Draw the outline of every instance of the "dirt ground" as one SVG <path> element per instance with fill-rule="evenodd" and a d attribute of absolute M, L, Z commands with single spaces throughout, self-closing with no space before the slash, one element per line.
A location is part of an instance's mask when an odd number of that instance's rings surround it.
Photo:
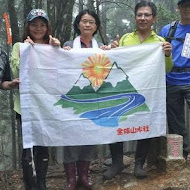
<path fill-rule="evenodd" d="M 129 156 L 124 157 L 125 168 L 120 175 L 116 176 L 113 180 L 102 180 L 102 173 L 109 167 L 104 164 L 104 160 L 100 161 L 100 160 L 95 161 L 91 164 L 90 171 L 90 175 L 92 176 L 92 180 L 94 184 L 94 190 L 190 190 L 190 158 L 188 158 L 186 166 L 184 169 L 174 171 L 166 172 L 160 172 L 154 167 L 150 168 L 146 168 L 148 172 L 148 178 L 141 180 L 135 178 L 133 174 L 134 162 L 134 155 Z M 18 171 L 12 171 L 0 172 L 0 190 L 24 190 L 22 179 L 22 171 L 20 170 Z M 66 176 L 62 165 L 58 165 L 54 166 L 49 166 L 48 170 L 47 179 L 47 184 L 48 190 L 64 190 L 66 182 Z M 80 187 L 79 186 L 79 190 L 86 190 Z"/>

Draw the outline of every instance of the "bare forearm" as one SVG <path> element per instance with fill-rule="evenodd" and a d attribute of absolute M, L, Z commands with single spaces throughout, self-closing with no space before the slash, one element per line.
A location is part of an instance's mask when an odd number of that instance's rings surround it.
<path fill-rule="evenodd" d="M 16 78 L 11 81 L 4 81 L 0 84 L 0 88 L 5 90 L 9 90 L 15 88 L 17 88 L 18 87 L 20 82 L 18 78 Z"/>
<path fill-rule="evenodd" d="M 5 81 L 1 83 L 0 88 L 4 90 L 8 90 L 11 89 L 10 86 L 11 81 Z"/>

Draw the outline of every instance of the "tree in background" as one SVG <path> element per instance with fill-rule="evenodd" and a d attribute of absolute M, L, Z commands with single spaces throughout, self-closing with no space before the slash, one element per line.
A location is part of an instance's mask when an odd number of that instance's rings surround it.
<path fill-rule="evenodd" d="M 6 33 L 2 16 L 3 12 L 8 12 L 11 24 L 12 31 L 13 37 L 13 44 L 18 41 L 21 41 L 22 34 L 21 31 L 23 31 L 24 20 L 31 9 L 36 8 L 40 8 L 45 9 L 48 13 L 51 23 L 52 23 L 53 33 L 55 37 L 59 38 L 62 44 L 66 41 L 74 38 L 73 29 L 73 20 L 76 14 L 80 11 L 86 8 L 94 10 L 99 16 L 101 20 L 102 25 L 99 31 L 99 35 L 97 35 L 98 41 L 101 41 L 106 44 L 110 43 L 111 39 L 113 41 L 118 33 L 121 37 L 124 33 L 131 32 L 135 28 L 134 15 L 134 9 L 135 5 L 139 0 L 69 0 L 0 0 L 1 4 L 0 9 L 1 17 L 0 21 L 1 25 L 0 44 L 5 48 L 3 49 L 8 50 L 6 43 Z M 158 11 L 157 21 L 153 28 L 158 32 L 166 24 L 178 18 L 178 15 L 176 11 L 177 4 L 177 0 L 152 0 L 157 5 Z M 9 93 L 0 91 L 0 116 L 2 120 L 0 123 L 0 128 L 2 128 L 3 126 L 3 130 L 0 129 L 0 136 L 4 137 L 6 135 L 5 130 L 10 129 L 15 117 L 12 113 L 10 109 L 8 109 L 11 98 L 9 97 Z M 12 140 L 8 137 L 3 139 L 7 140 L 7 139 L 12 141 L 12 144 L 18 144 L 15 146 L 21 146 L 21 140 L 16 139 L 18 138 L 21 139 L 21 133 L 18 134 L 18 127 L 12 129 L 16 133 L 12 132 Z M 0 147 L 0 153 L 7 148 Z M 9 146 L 6 140 L 3 144 L 7 144 Z M 10 132 L 8 131 L 7 135 L 10 135 Z M 18 163 L 18 161 L 14 161 L 14 163 Z M 12 145 L 13 149 L 15 150 L 14 146 Z M 17 134 L 18 137 L 13 135 Z M 6 115 L 4 112 L 6 109 Z M 13 153 L 14 155 L 17 153 Z"/>
<path fill-rule="evenodd" d="M 8 7 L 3 10 L 8 10 L 10 17 L 13 36 L 13 43 L 20 41 L 22 35 L 21 33 L 24 21 L 24 19 L 29 12 L 33 8 L 41 8 L 46 10 L 50 18 L 52 24 L 53 32 L 54 36 L 60 39 L 61 43 L 73 38 L 72 27 L 73 15 L 85 8 L 88 8 L 96 11 L 100 18 L 102 23 L 99 33 L 99 38 L 101 38 L 102 42 L 106 44 L 118 34 L 121 36 L 122 35 L 127 32 L 131 32 L 131 30 L 135 28 L 134 17 L 134 7 L 138 0 L 117 0 L 112 1 L 104 0 L 44 0 L 7 0 L 9 1 L 2 0 L 2 7 Z M 169 22 L 178 18 L 176 11 L 177 0 L 151 0 L 156 4 L 158 8 L 158 17 L 157 22 L 155 25 L 155 30 L 158 31 L 160 30 L 162 26 Z"/>
<path fill-rule="evenodd" d="M 163 26 L 167 24 L 172 22 L 174 20 L 179 20 L 179 15 L 177 11 L 176 10 L 177 1 L 176 3 L 169 1 L 168 6 L 167 8 L 166 6 L 166 2 L 164 1 L 165 2 L 161 2 L 157 4 L 158 12 L 156 26 L 156 30 L 159 34 L 159 32 Z"/>
<path fill-rule="evenodd" d="M 21 40 L 20 35 L 18 23 L 17 14 L 15 8 L 15 0 L 8 0 L 8 9 L 10 20 L 11 27 L 12 31 L 12 34 L 13 44 Z"/>
<path fill-rule="evenodd" d="M 65 1 L 59 0 L 48 0 L 47 3 L 48 14 L 50 18 L 50 20 L 52 24 L 53 32 L 54 36 L 55 36 L 60 40 L 62 44 L 66 41 L 70 40 L 70 39 L 72 35 L 71 33 L 72 29 L 72 22 L 73 8 L 75 1 L 73 0 L 63 0 Z"/>

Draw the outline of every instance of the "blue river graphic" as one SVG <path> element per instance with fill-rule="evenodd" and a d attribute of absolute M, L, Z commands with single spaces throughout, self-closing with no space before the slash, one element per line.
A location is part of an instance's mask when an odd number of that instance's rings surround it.
<path fill-rule="evenodd" d="M 100 126 L 109 127 L 117 127 L 119 124 L 119 119 L 126 113 L 132 110 L 141 106 L 145 103 L 145 97 L 137 93 L 121 93 L 119 94 L 100 98 L 90 99 L 75 99 L 71 98 L 66 95 L 61 95 L 61 99 L 71 102 L 80 103 L 82 107 L 82 103 L 99 103 L 106 102 L 112 100 L 117 100 L 126 98 L 126 102 L 110 107 L 102 108 L 89 111 L 85 112 L 81 115 L 80 114 L 80 118 L 86 118 L 90 120 L 96 124 Z"/>

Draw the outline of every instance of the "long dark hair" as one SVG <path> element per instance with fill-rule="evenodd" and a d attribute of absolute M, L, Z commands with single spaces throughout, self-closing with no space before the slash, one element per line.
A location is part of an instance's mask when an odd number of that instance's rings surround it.
<path fill-rule="evenodd" d="M 47 27 L 47 31 L 44 37 L 44 41 L 45 43 L 49 43 L 49 35 L 52 35 L 52 30 L 50 22 L 49 22 L 45 19 L 39 16 L 39 17 L 36 18 L 42 19 L 45 23 Z M 23 36 L 22 38 L 22 42 L 24 42 L 24 41 L 27 37 L 27 36 L 31 36 L 29 37 L 33 40 L 31 35 L 30 35 L 29 28 L 30 25 L 35 19 L 31 21 L 25 21 L 24 28 Z"/>
<path fill-rule="evenodd" d="M 76 17 L 73 24 L 74 30 L 79 36 L 81 33 L 78 27 L 79 25 L 79 23 L 83 15 L 88 14 L 92 16 L 95 20 L 96 24 L 97 27 L 95 32 L 92 34 L 94 35 L 96 34 L 100 26 L 100 20 L 98 16 L 94 11 L 87 9 L 84 10 L 80 12 L 79 13 Z"/>

